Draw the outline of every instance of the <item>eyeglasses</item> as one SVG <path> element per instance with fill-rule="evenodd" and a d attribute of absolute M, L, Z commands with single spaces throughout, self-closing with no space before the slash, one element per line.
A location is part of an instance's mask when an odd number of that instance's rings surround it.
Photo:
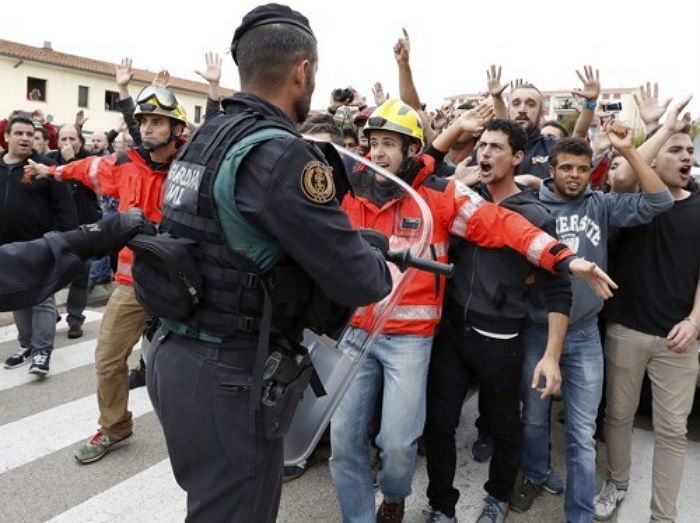
<path fill-rule="evenodd" d="M 138 95 L 136 99 L 136 104 L 143 106 L 151 98 L 155 97 L 160 107 L 166 110 L 174 110 L 179 105 L 175 96 L 170 90 L 160 86 L 151 85 L 144 88 Z"/>

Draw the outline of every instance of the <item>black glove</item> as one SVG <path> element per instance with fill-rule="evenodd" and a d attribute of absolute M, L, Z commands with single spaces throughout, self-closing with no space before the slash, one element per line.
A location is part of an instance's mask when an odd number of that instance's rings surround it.
<path fill-rule="evenodd" d="M 360 228 L 359 232 L 363 239 L 372 247 L 377 249 L 384 257 L 389 250 L 389 241 L 387 236 L 381 232 L 373 229 L 365 228 Z"/>
<path fill-rule="evenodd" d="M 72 251 L 82 258 L 87 259 L 94 257 L 100 257 L 121 249 L 134 236 L 139 233 L 156 234 L 155 226 L 145 218 L 141 210 L 134 208 L 101 220 L 93 224 L 82 225 L 78 230 L 65 232 L 62 237 Z"/>

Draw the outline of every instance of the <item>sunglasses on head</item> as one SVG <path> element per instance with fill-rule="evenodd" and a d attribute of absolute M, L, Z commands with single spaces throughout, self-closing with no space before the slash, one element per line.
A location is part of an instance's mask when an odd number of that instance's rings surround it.
<path fill-rule="evenodd" d="M 178 104 L 175 95 L 169 90 L 163 87 L 151 85 L 144 88 L 139 94 L 136 99 L 136 103 L 143 106 L 151 98 L 155 97 L 160 107 L 167 110 L 174 110 Z"/>

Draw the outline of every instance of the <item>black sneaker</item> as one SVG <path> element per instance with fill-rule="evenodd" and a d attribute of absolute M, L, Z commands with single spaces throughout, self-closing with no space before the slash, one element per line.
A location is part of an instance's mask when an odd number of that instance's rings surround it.
<path fill-rule="evenodd" d="M 480 463 L 484 463 L 490 460 L 493 453 L 493 440 L 490 434 L 480 432 L 477 439 L 472 446 L 471 452 L 474 460 Z"/>
<path fill-rule="evenodd" d="M 46 375 L 49 371 L 50 358 L 51 356 L 50 352 L 44 350 L 35 352 L 32 356 L 32 362 L 29 368 L 29 373 L 40 375 Z"/>
<path fill-rule="evenodd" d="M 306 467 L 292 466 L 284 466 L 282 482 L 285 483 L 290 482 L 302 476 L 306 471 Z"/>
<path fill-rule="evenodd" d="M 510 503 L 510 509 L 518 513 L 523 513 L 528 511 L 531 507 L 536 497 L 540 494 L 543 489 L 543 485 L 538 485 L 533 482 L 527 477 L 523 477 L 523 479 L 519 486 L 513 492 Z"/>
<path fill-rule="evenodd" d="M 147 385 L 146 384 L 146 378 L 145 367 L 140 366 L 135 368 L 130 369 L 128 376 L 129 389 L 133 389 Z"/>
<path fill-rule="evenodd" d="M 4 363 L 4 368 L 8 369 L 12 369 L 20 366 L 25 364 L 29 361 L 31 353 L 31 348 L 20 347 L 15 354 L 7 358 Z"/>
<path fill-rule="evenodd" d="M 68 338 L 73 339 L 79 338 L 83 336 L 83 332 L 82 327 L 80 324 L 71 324 L 68 331 L 67 336 Z"/>

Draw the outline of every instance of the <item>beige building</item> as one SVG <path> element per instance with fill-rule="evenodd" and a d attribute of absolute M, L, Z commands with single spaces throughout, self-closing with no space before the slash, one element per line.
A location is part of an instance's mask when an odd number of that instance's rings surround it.
<path fill-rule="evenodd" d="M 599 108 L 597 112 L 601 110 L 603 105 L 613 105 L 608 113 L 615 113 L 617 120 L 628 125 L 637 131 L 643 131 L 644 127 L 636 104 L 633 95 L 635 93 L 639 94 L 639 88 L 616 88 L 612 89 L 602 89 L 598 102 Z M 544 119 L 561 121 L 571 114 L 577 112 L 577 103 L 570 91 L 558 90 L 560 91 L 542 91 L 545 109 Z M 476 101 L 480 98 L 478 92 L 469 94 L 460 94 L 446 98 L 458 104 L 468 101 Z M 614 106 L 619 104 L 619 108 Z"/>
<path fill-rule="evenodd" d="M 13 111 L 18 109 L 30 112 L 39 109 L 56 125 L 73 122 L 77 111 L 82 110 L 89 119 L 84 128 L 86 134 L 97 131 L 108 131 L 119 126 L 121 115 L 116 106 L 118 95 L 114 77 L 116 64 L 54 51 L 50 42 L 45 42 L 44 47 L 35 47 L 0 39 L 0 76 L 2 80 L 0 102 L 0 119 L 5 118 Z M 205 113 L 208 84 L 180 78 L 170 77 L 170 86 L 185 109 L 189 121 L 196 124 L 201 123 Z M 154 79 L 155 73 L 144 70 L 135 69 L 134 78 L 128 87 L 133 97 Z M 223 88 L 222 94 L 228 96 L 234 92 Z"/>

